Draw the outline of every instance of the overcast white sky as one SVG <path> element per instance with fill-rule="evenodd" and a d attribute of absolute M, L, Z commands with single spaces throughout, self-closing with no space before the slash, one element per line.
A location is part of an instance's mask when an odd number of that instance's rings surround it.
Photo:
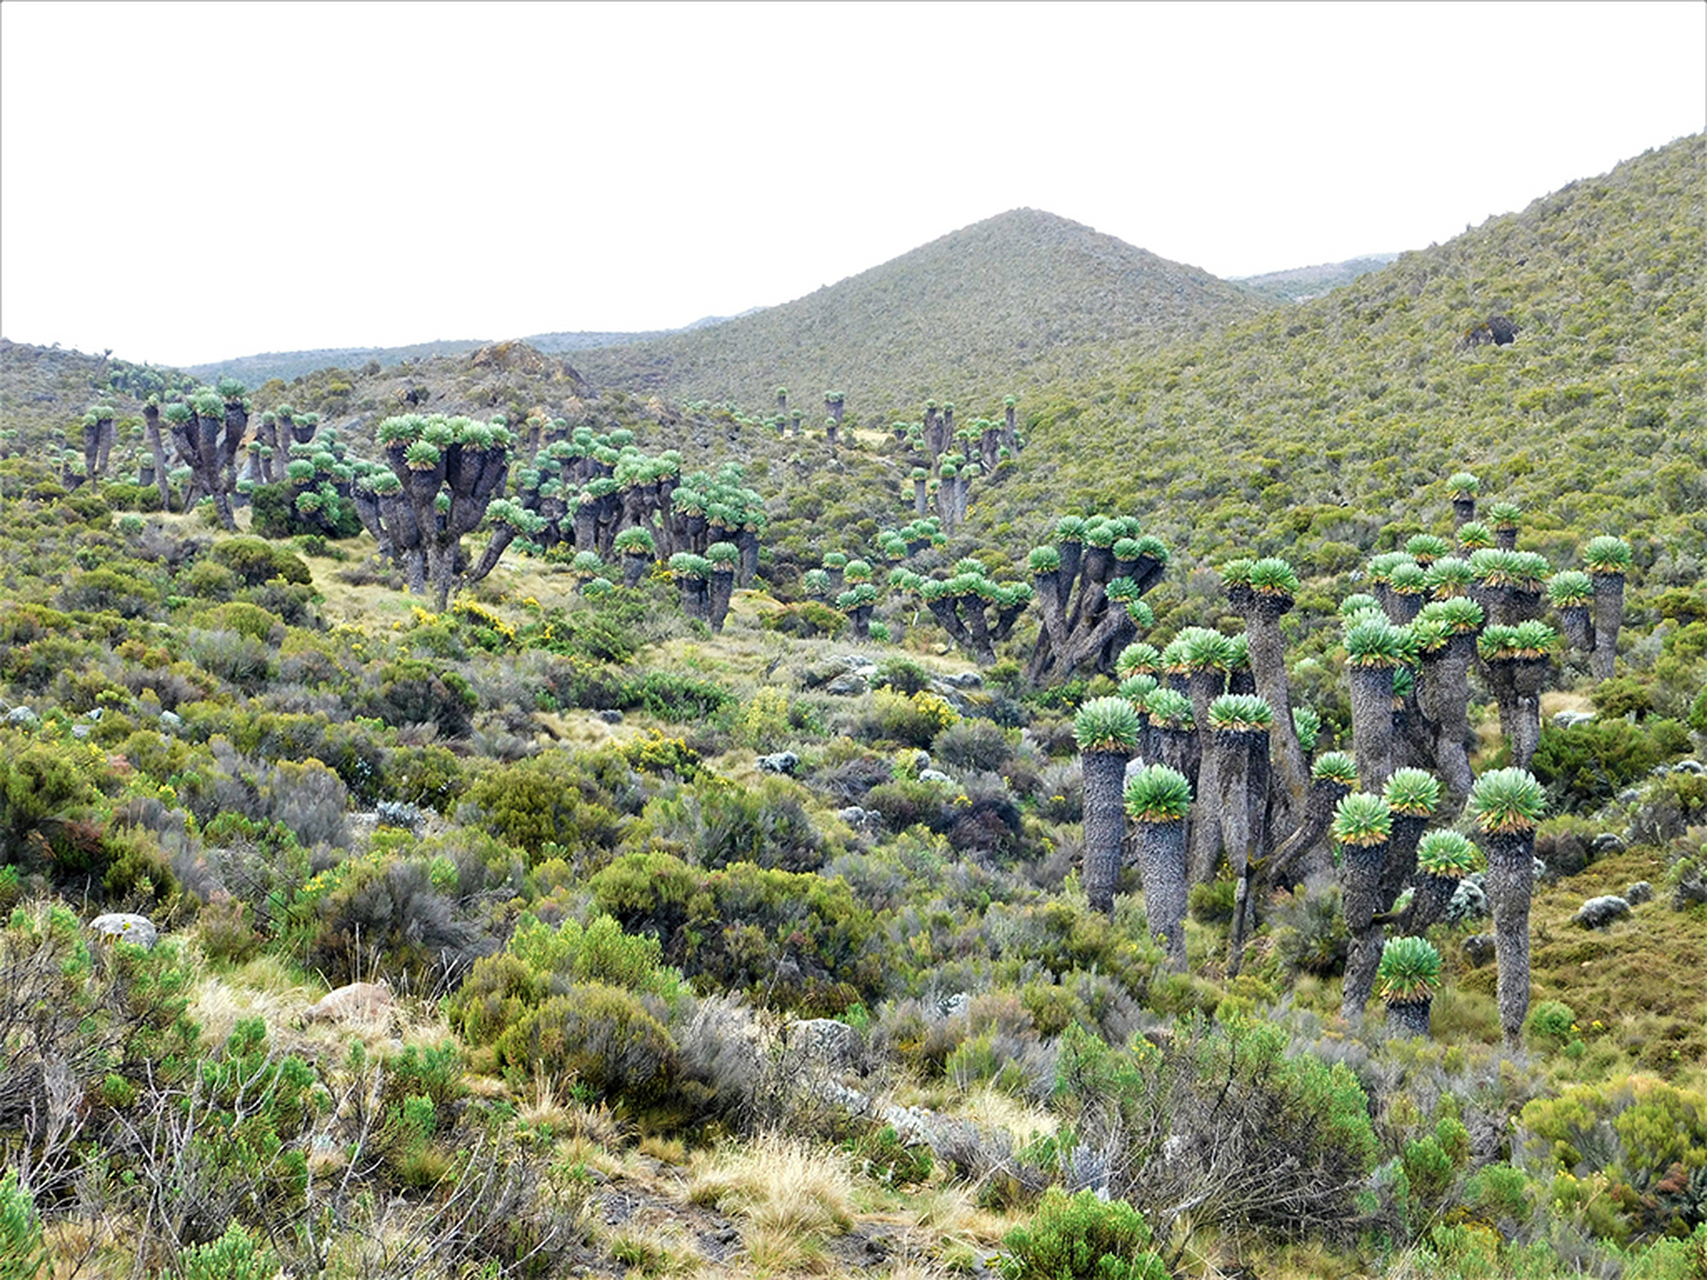
<path fill-rule="evenodd" d="M 1091 4 L 65 4 L 8 0 L 0 9 L 0 331 L 9 338 L 178 365 L 270 350 L 517 335 L 548 330 L 661 328 L 793 299 L 1010 207 L 1045 209 L 1226 277 L 1424 246 L 1707 124 L 1707 5 L 1671 3 Z"/>

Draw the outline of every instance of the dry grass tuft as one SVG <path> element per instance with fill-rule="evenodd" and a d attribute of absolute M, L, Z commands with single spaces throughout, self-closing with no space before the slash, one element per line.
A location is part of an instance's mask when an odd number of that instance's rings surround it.
<path fill-rule="evenodd" d="M 850 1169 L 838 1153 L 814 1148 L 803 1142 L 778 1135 L 769 1135 L 746 1147 L 728 1147 L 690 1165 L 689 1197 L 696 1204 L 715 1206 L 720 1212 L 738 1214 L 759 1231 L 818 1238 L 847 1231 L 853 1224 L 854 1184 Z"/>
<path fill-rule="evenodd" d="M 614 1259 L 628 1269 L 628 1276 L 653 1277 L 689 1275 L 698 1270 L 704 1260 L 689 1234 L 676 1222 L 648 1223 L 631 1218 L 609 1241 L 608 1250 Z"/>

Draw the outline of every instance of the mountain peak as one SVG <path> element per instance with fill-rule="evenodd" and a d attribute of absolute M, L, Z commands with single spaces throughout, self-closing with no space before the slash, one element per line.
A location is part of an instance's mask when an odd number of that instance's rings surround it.
<path fill-rule="evenodd" d="M 634 387 L 669 397 L 763 403 L 774 385 L 842 387 L 850 405 L 885 418 L 933 395 L 1015 389 L 1054 369 L 1062 350 L 1090 343 L 1146 343 L 1193 333 L 1233 317 L 1251 314 L 1262 305 L 1248 292 L 1199 268 L 1173 262 L 1049 211 L 1020 206 L 960 228 L 884 263 L 787 303 L 708 328 L 630 346 L 579 352 L 576 363 L 593 382 Z"/>

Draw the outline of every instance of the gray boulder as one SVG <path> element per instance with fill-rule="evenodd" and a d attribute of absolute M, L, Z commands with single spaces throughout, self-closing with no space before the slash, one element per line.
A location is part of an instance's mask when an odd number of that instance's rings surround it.
<path fill-rule="evenodd" d="M 1462 944 L 1465 953 L 1475 967 L 1485 966 L 1496 957 L 1496 940 L 1492 934 L 1478 934 L 1466 938 Z"/>
<path fill-rule="evenodd" d="M 1607 832 L 1596 836 L 1592 843 L 1592 849 L 1597 854 L 1621 851 L 1626 847 L 1624 839 L 1615 833 Z"/>
<path fill-rule="evenodd" d="M 1582 724 L 1592 722 L 1595 718 L 1594 713 L 1570 710 L 1557 712 L 1552 718 L 1553 723 L 1557 728 L 1566 729 Z"/>
<path fill-rule="evenodd" d="M 1674 890 L 1670 903 L 1672 910 L 1682 911 L 1701 903 L 1707 903 L 1707 881 L 1698 870 L 1682 877 Z"/>
<path fill-rule="evenodd" d="M 791 1022 L 786 1027 L 785 1040 L 788 1053 L 804 1063 L 839 1069 L 849 1068 L 858 1062 L 862 1048 L 861 1036 L 853 1027 L 833 1019 L 811 1019 Z"/>
<path fill-rule="evenodd" d="M 946 774 L 934 769 L 922 769 L 918 776 L 918 781 L 936 784 L 954 786 L 953 779 Z"/>
<path fill-rule="evenodd" d="M 854 697 L 862 695 L 868 691 L 869 685 L 867 680 L 857 673 L 849 672 L 836 677 L 827 684 L 824 691 L 829 695 L 844 697 Z"/>
<path fill-rule="evenodd" d="M 39 717 L 34 710 L 26 706 L 17 706 L 6 714 L 6 723 L 16 726 L 32 726 L 39 723 Z"/>
<path fill-rule="evenodd" d="M 885 823 L 881 813 L 855 805 L 850 805 L 837 811 L 837 816 L 851 828 L 857 831 L 868 832 L 880 831 Z"/>
<path fill-rule="evenodd" d="M 1654 891 L 1650 882 L 1644 880 L 1635 882 L 1627 886 L 1622 896 L 1627 900 L 1632 907 L 1646 903 L 1652 900 L 1654 896 Z"/>
<path fill-rule="evenodd" d="M 1631 913 L 1631 905 L 1625 898 L 1614 895 L 1606 895 L 1586 900 L 1573 917 L 1573 923 L 1585 928 L 1604 928 L 1621 919 L 1628 917 Z"/>
<path fill-rule="evenodd" d="M 793 775 L 798 768 L 800 761 L 797 754 L 789 751 L 784 751 L 756 757 L 755 765 L 762 772 L 785 775 Z"/>
<path fill-rule="evenodd" d="M 90 921 L 88 926 L 110 939 L 119 939 L 150 950 L 158 941 L 158 929 L 146 916 L 123 913 L 108 913 L 99 916 Z"/>

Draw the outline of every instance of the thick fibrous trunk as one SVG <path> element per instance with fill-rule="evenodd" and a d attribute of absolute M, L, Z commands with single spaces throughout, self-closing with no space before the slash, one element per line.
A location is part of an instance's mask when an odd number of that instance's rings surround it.
<path fill-rule="evenodd" d="M 1201 749 L 1195 730 L 1186 728 L 1152 726 L 1154 742 L 1154 762 L 1162 763 L 1182 774 L 1191 782 L 1195 795 L 1200 771 Z"/>
<path fill-rule="evenodd" d="M 163 511 L 170 511 L 169 470 L 161 430 L 159 408 L 153 404 L 146 404 L 143 409 L 146 441 L 153 460 L 154 481 L 160 494 Z"/>
<path fill-rule="evenodd" d="M 650 557 L 642 553 L 624 553 L 622 558 L 623 568 L 623 583 L 626 588 L 636 587 L 652 562 Z"/>
<path fill-rule="evenodd" d="M 869 640 L 870 636 L 869 627 L 873 606 L 868 604 L 855 607 L 849 614 L 855 638 L 861 641 Z"/>
<path fill-rule="evenodd" d="M 1588 605 L 1576 605 L 1559 608 L 1561 631 L 1568 646 L 1575 651 L 1590 654 L 1594 647 L 1594 632 L 1590 625 L 1590 611 Z"/>
<path fill-rule="evenodd" d="M 708 600 L 709 606 L 708 619 L 713 633 L 722 632 L 731 601 L 734 578 L 733 566 L 719 566 L 710 574 Z"/>
<path fill-rule="evenodd" d="M 1471 497 L 1459 497 L 1452 500 L 1455 532 L 1475 518 L 1475 499 Z"/>
<path fill-rule="evenodd" d="M 1244 614 L 1251 667 L 1258 695 L 1270 706 L 1273 717 L 1269 746 L 1277 767 L 1284 803 L 1275 815 L 1283 830 L 1290 830 L 1302 808 L 1309 785 L 1308 770 L 1294 724 L 1283 638 L 1278 619 L 1293 607 L 1291 596 L 1249 591 L 1250 600 L 1240 611 Z M 1240 607 L 1242 596 L 1234 605 Z"/>
<path fill-rule="evenodd" d="M 756 574 L 758 562 L 760 542 L 757 530 L 744 527 L 737 531 L 734 540 L 739 552 L 737 567 L 736 585 L 742 589 L 749 588 Z"/>
<path fill-rule="evenodd" d="M 1516 527 L 1498 528 L 1494 530 L 1495 542 L 1498 549 L 1509 551 L 1515 550 L 1518 531 Z"/>
<path fill-rule="evenodd" d="M 956 598 L 970 638 L 974 660 L 984 666 L 993 665 L 995 658 L 984 602 L 980 595 L 973 593 Z"/>
<path fill-rule="evenodd" d="M 1420 1001 L 1391 1003 L 1387 1005 L 1387 1018 L 1390 1035 L 1396 1038 L 1429 1038 L 1432 1000 Z"/>
<path fill-rule="evenodd" d="M 1395 591 L 1390 588 L 1383 593 L 1383 607 L 1391 622 L 1396 626 L 1406 625 L 1415 619 L 1425 602 L 1425 596 L 1420 593 L 1406 593 Z"/>
<path fill-rule="evenodd" d="M 1371 993 L 1383 943 L 1384 926 L 1375 923 L 1381 879 L 1387 855 L 1387 840 L 1376 844 L 1362 845 L 1345 844 L 1341 848 L 1341 878 L 1344 916 L 1350 938 L 1342 999 L 1342 1015 L 1349 1020 L 1360 1019 Z"/>
<path fill-rule="evenodd" d="M 1360 1022 L 1374 987 L 1385 942 L 1385 925 L 1373 923 L 1364 930 L 1351 933 L 1348 939 L 1347 954 L 1343 978 L 1341 1015 L 1349 1022 Z"/>
<path fill-rule="evenodd" d="M 1468 718 L 1469 685 L 1468 672 L 1475 650 L 1475 637 L 1470 634 L 1453 635 L 1436 655 L 1425 656 L 1422 680 L 1428 699 L 1426 713 L 1435 723 L 1435 771 L 1445 784 L 1454 801 L 1453 809 L 1461 808 L 1473 785 L 1473 777 L 1469 763 L 1470 728 Z"/>
<path fill-rule="evenodd" d="M 1392 707 L 1393 673 L 1391 668 L 1383 666 L 1366 667 L 1352 666 L 1347 668 L 1351 699 L 1354 741 L 1359 785 L 1366 791 L 1379 793 L 1392 769 L 1393 711 Z"/>
<path fill-rule="evenodd" d="M 1491 833 L 1484 839 L 1488 855 L 1485 888 L 1494 919 L 1498 971 L 1497 995 L 1502 1031 L 1509 1047 L 1518 1046 L 1529 1003 L 1530 985 L 1529 913 L 1533 887 L 1533 829 L 1519 832 Z"/>
<path fill-rule="evenodd" d="M 1623 608 L 1624 574 L 1598 574 L 1593 576 L 1594 592 L 1593 617 L 1593 648 L 1590 655 L 1590 671 L 1596 680 L 1605 680 L 1613 677 L 1616 643 L 1621 625 Z"/>
<path fill-rule="evenodd" d="M 1171 970 L 1184 973 L 1187 961 L 1183 923 L 1186 914 L 1188 899 L 1185 863 L 1185 821 L 1176 820 L 1165 822 L 1136 822 L 1135 827 L 1135 847 L 1144 888 L 1146 916 L 1151 934 L 1164 946 Z"/>
<path fill-rule="evenodd" d="M 1081 752 L 1083 784 L 1083 877 L 1090 908 L 1112 916 L 1115 887 L 1121 863 L 1122 839 L 1124 831 L 1123 788 L 1127 756 L 1124 751 L 1091 751 Z"/>
<path fill-rule="evenodd" d="M 916 517 L 924 517 L 928 512 L 928 481 L 924 478 L 914 480 L 914 511 Z"/>
<path fill-rule="evenodd" d="M 942 596 L 927 601 L 927 607 L 938 622 L 963 649 L 969 649 L 971 644 L 970 636 L 957 611 L 957 602 L 954 597 Z"/>
<path fill-rule="evenodd" d="M 1457 879 L 1424 872 L 1415 878 L 1415 894 L 1400 927 L 1402 934 L 1422 935 L 1435 923 L 1442 920 L 1459 884 Z"/>
<path fill-rule="evenodd" d="M 1405 884 L 1414 877 L 1416 870 L 1416 854 L 1419 841 L 1428 824 L 1428 817 L 1394 812 L 1392 816 L 1392 828 L 1379 888 L 1379 912 L 1389 912 L 1394 905 Z"/>
<path fill-rule="evenodd" d="M 1489 682 L 1498 702 L 1501 730 L 1509 746 L 1512 766 L 1528 769 L 1539 741 L 1539 692 L 1547 667 L 1547 659 L 1513 657 L 1496 659 L 1486 664 Z"/>
<path fill-rule="evenodd" d="M 1218 757 L 1215 751 L 1208 713 L 1209 704 L 1225 690 L 1225 675 L 1216 669 L 1190 672 L 1187 689 L 1192 702 L 1201 756 L 1196 792 L 1199 808 L 1190 832 L 1188 855 L 1189 885 L 1208 883 L 1213 879 L 1222 849 Z"/>
<path fill-rule="evenodd" d="M 1214 733 L 1217 756 L 1222 839 L 1236 885 L 1233 917 L 1229 940 L 1228 972 L 1238 973 L 1243 947 L 1251 924 L 1250 871 L 1252 864 L 1262 864 L 1268 856 L 1269 745 L 1267 732 L 1221 730 Z"/>

